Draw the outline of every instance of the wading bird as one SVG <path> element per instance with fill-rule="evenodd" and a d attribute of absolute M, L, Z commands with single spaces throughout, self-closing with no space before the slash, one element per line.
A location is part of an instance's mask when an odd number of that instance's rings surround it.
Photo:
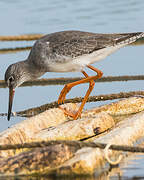
<path fill-rule="evenodd" d="M 86 32 L 76 31 L 63 31 L 46 35 L 41 38 L 35 42 L 34 46 L 33 46 L 27 59 L 10 65 L 6 71 L 5 76 L 5 80 L 9 89 L 9 97 L 8 118 L 9 121 L 10 119 L 15 88 L 21 85 L 24 81 L 32 80 L 38 78 L 47 72 L 70 72 L 79 71 L 83 74 L 85 78 L 81 80 L 67 84 L 65 86 L 61 92 L 58 99 L 58 104 L 64 103 L 65 98 L 67 93 L 75 86 L 82 83 L 89 83 L 89 87 L 79 109 L 76 113 L 65 111 L 66 114 L 76 119 L 80 116 L 83 108 L 95 84 L 94 80 L 101 78 L 103 74 L 101 71 L 91 65 L 92 64 L 103 59 L 112 53 L 120 48 L 125 46 L 135 41 L 140 38 L 144 37 L 144 33 L 142 32 L 131 33 L 111 34 L 102 34 Z M 84 70 L 84 68 L 88 68 L 97 73 L 95 76 L 89 76 Z"/>

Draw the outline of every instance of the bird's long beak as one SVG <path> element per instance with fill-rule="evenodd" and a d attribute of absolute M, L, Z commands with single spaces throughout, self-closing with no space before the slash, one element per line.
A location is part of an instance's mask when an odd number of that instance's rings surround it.
<path fill-rule="evenodd" d="M 9 100 L 8 113 L 8 117 L 7 117 L 9 122 L 11 114 L 12 109 L 13 99 L 15 91 L 16 90 L 11 87 L 9 87 Z"/>

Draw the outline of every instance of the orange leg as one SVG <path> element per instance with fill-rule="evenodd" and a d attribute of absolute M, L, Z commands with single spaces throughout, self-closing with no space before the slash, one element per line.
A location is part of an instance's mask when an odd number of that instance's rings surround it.
<path fill-rule="evenodd" d="M 88 89 L 84 98 L 78 111 L 74 114 L 70 112 L 66 111 L 64 112 L 68 115 L 72 117 L 74 118 L 72 119 L 77 119 L 81 114 L 83 108 L 90 94 L 93 89 L 95 84 L 94 80 L 101 78 L 103 74 L 101 71 L 96 68 L 92 67 L 94 66 L 88 65 L 86 66 L 97 73 L 97 75 L 95 76 L 88 76 L 86 72 L 84 71 L 82 71 L 82 72 L 86 78 L 83 79 L 78 81 L 67 84 L 65 86 L 61 92 L 58 100 L 58 104 L 64 103 L 65 98 L 67 93 L 71 90 L 71 88 L 79 84 L 85 83 L 89 82 L 90 83 L 89 85 L 89 89 Z"/>

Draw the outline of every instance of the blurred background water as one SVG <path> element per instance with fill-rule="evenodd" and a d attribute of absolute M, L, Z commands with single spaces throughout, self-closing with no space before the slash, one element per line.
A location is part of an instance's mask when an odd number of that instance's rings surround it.
<path fill-rule="evenodd" d="M 78 30 L 101 33 L 135 32 L 140 31 L 144 31 L 144 0 L 123 0 L 119 1 L 107 0 L 89 0 L 91 1 L 83 0 L 45 0 L 41 1 L 35 0 L 24 0 L 26 1 L 18 0 L 5 0 L 0 2 L 0 35 L 15 35 L 39 33 L 45 34 L 65 30 Z M 95 66 L 104 72 L 104 76 L 125 75 L 138 75 L 143 74 L 144 61 L 143 60 L 143 54 L 144 46 L 129 46 L 124 48 L 123 48 L 108 57 L 104 60 L 95 64 Z M 13 111 L 18 111 L 48 103 L 57 100 L 59 94 L 63 86 L 38 86 L 34 87 L 21 87 L 16 89 L 13 107 Z M 129 82 L 98 83 L 97 83 L 91 95 L 114 93 L 122 91 L 126 91 L 143 90 L 143 81 L 131 81 Z M 4 54 L 0 54 L 0 79 L 4 79 L 4 73 L 9 64 L 26 59 L 30 51 L 23 51 L 23 52 Z M 4 89 L 0 89 L 0 113 L 6 113 L 8 104 L 8 89 L 2 88 Z M 5 116 L 0 118 L 0 131 L 4 130 L 24 118 L 17 117 L 11 118 L 11 122 L 8 122 Z M 43 77 L 51 78 L 56 77 L 72 77 L 81 76 L 81 73 L 46 73 Z M 35 42 L 0 42 L 0 48 L 4 48 L 28 45 L 31 45 Z M 88 84 L 84 84 L 76 87 L 66 96 L 69 98 L 76 96 L 84 96 L 85 92 L 81 92 L 81 89 L 86 89 Z M 124 172 L 124 175 L 130 177 L 144 174 L 140 166 L 136 165 L 139 170 L 133 172 L 132 174 L 128 167 Z M 99 105 L 101 103 L 87 103 L 86 108 Z M 87 71 L 91 74 L 91 72 Z"/>

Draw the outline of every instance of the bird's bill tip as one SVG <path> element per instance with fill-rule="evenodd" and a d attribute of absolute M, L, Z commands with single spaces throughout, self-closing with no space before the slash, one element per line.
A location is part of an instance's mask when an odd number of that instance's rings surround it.
<path fill-rule="evenodd" d="M 14 90 L 11 86 L 9 89 L 9 100 L 8 113 L 8 118 L 7 116 L 8 122 L 10 120 L 12 108 L 13 100 L 14 95 L 15 91 L 15 88 Z"/>

